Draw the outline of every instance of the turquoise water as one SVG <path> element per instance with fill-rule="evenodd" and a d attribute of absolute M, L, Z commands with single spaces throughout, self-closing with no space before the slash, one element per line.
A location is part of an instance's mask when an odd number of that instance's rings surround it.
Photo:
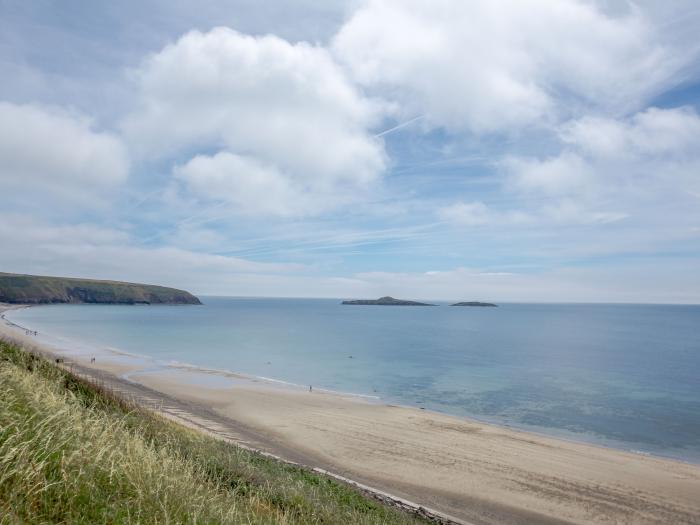
<path fill-rule="evenodd" d="M 177 362 L 262 376 L 315 387 L 377 396 L 383 401 L 415 406 L 573 439 L 700 462 L 700 306 L 664 305 L 601 305 L 505 304 L 497 308 L 342 306 L 339 300 L 292 299 L 216 298 L 204 298 L 205 306 L 134 306 L 60 305 L 26 309 L 7 314 L 10 319 L 36 330 L 93 345 L 114 348 L 151 357 L 162 363 Z"/>

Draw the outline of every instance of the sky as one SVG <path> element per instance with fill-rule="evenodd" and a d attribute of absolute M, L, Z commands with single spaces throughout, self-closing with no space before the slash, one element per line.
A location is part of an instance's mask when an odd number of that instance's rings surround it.
<path fill-rule="evenodd" d="M 183 288 L 202 295 L 362 298 L 390 295 L 408 299 L 561 302 L 700 303 L 700 6 L 696 1 L 534 0 L 349 0 L 345 1 L 159 0 L 94 1 L 0 0 L 0 271 L 145 282 Z"/>

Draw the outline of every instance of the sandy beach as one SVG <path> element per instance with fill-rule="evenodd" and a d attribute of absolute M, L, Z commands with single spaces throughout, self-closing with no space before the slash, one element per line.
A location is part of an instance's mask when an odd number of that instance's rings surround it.
<path fill-rule="evenodd" d="M 518 523 L 630 523 L 700 523 L 700 466 L 552 438 L 407 407 L 392 406 L 352 396 L 294 388 L 232 374 L 220 374 L 194 369 L 169 367 L 155 371 L 129 356 L 100 354 L 93 365 L 87 353 L 74 352 L 66 355 L 80 365 L 114 375 L 115 381 L 126 374 L 129 381 L 187 402 L 191 408 L 212 411 L 241 429 L 241 440 L 255 447 L 338 474 L 441 511 L 473 524 Z M 0 335 L 10 336 L 46 351 L 60 352 L 61 348 L 51 347 L 4 321 L 0 323 Z"/>

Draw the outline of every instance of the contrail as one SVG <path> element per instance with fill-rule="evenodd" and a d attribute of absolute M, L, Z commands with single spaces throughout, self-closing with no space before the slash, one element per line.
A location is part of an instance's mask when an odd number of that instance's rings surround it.
<path fill-rule="evenodd" d="M 129 207 L 126 209 L 130 210 L 134 210 L 139 207 L 154 196 L 163 191 L 162 188 L 159 188 L 150 192 L 143 196 Z"/>
<path fill-rule="evenodd" d="M 378 138 L 395 131 L 404 127 L 416 121 L 425 117 L 425 113 L 424 115 L 420 115 L 413 118 L 381 132 L 374 135 L 373 138 Z"/>

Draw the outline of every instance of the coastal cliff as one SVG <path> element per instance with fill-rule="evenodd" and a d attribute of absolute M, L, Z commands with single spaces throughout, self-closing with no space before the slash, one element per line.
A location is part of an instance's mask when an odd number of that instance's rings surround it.
<path fill-rule="evenodd" d="M 0 302 L 19 304 L 85 303 L 108 304 L 202 304 L 198 298 L 186 291 L 159 286 L 112 281 L 25 275 L 0 272 Z"/>
<path fill-rule="evenodd" d="M 375 300 L 347 300 L 342 302 L 343 305 L 372 305 L 395 306 L 434 306 L 436 305 L 412 301 L 400 300 L 389 296 L 385 296 Z"/>

